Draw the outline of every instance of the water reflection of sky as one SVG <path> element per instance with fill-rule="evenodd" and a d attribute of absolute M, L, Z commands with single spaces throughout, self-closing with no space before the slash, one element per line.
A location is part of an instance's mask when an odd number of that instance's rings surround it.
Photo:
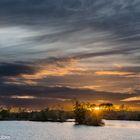
<path fill-rule="evenodd" d="M 73 122 L 62 123 L 42 122 L 37 122 L 19 121 L 21 122 L 13 121 L 4 121 L 0 122 L 0 136 L 5 135 L 6 135 L 10 136 L 11 140 L 140 140 L 140 122 L 118 121 L 106 121 L 107 126 L 103 127 L 84 126 L 84 125 L 79 126 L 75 126 Z"/>
<path fill-rule="evenodd" d="M 124 128 L 136 128 L 140 129 L 140 122 L 134 121 L 116 121 L 118 120 L 114 121 L 110 121 L 104 120 L 104 121 L 106 125 L 105 127 L 111 127 Z"/>

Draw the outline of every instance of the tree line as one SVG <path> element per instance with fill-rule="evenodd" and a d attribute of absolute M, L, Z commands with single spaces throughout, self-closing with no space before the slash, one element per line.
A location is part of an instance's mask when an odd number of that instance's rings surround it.
<path fill-rule="evenodd" d="M 63 122 L 67 121 L 69 119 L 74 119 L 76 124 L 81 124 L 99 126 L 104 125 L 103 120 L 102 122 L 103 119 L 112 120 L 133 120 L 140 121 L 140 111 L 130 111 L 128 107 L 124 105 L 120 105 L 120 106 L 116 108 L 116 106 L 111 103 L 104 103 L 99 105 L 91 104 L 93 103 L 75 101 L 74 105 L 73 106 L 73 110 L 71 111 L 67 111 L 60 109 L 54 109 L 46 108 L 42 110 L 38 111 L 28 111 L 25 109 L 18 108 L 20 109 L 16 112 L 12 112 L 11 109 L 4 108 L 0 108 L 0 120 L 21 120 L 38 121 L 42 121 Z"/>

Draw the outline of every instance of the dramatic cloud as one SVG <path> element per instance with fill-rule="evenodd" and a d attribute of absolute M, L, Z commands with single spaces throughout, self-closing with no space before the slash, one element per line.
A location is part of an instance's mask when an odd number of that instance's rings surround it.
<path fill-rule="evenodd" d="M 123 101 L 126 102 L 136 101 L 140 101 L 140 96 L 136 96 L 138 97 L 132 97 L 125 99 L 121 100 Z"/>
<path fill-rule="evenodd" d="M 111 101 L 115 103 L 121 103 L 130 104 L 129 99 L 137 106 L 138 104 L 134 97 L 139 97 L 140 83 L 140 29 L 140 0 L 57 0 L 0 0 L 0 104 L 3 105 L 20 106 L 24 105 L 30 107 L 43 107 L 47 105 L 61 103 L 70 103 L 73 98 L 85 99 L 90 100 L 90 98 L 98 103 L 104 101 Z M 55 99 L 51 96 L 55 95 Z M 138 91 L 137 96 L 135 91 Z"/>
<path fill-rule="evenodd" d="M 8 76 L 6 77 L 11 76 L 17 76 L 21 74 L 29 74 L 34 73 L 34 69 L 28 65 L 24 64 L 19 64 L 21 63 L 17 64 L 19 63 L 0 63 L 0 75 L 1 77 L 5 77 Z"/>
<path fill-rule="evenodd" d="M 5 105 L 12 106 L 13 102 L 14 104 L 14 106 L 17 102 L 17 105 L 16 106 L 25 107 L 31 107 L 33 103 L 34 105 L 33 105 L 37 110 L 37 108 L 46 107 L 47 105 L 52 106 L 53 106 L 54 102 L 56 106 L 58 104 L 62 105 L 67 102 L 71 105 L 72 105 L 74 100 L 77 99 L 78 99 L 81 101 L 88 101 L 96 103 L 100 103 L 102 99 L 103 102 L 111 101 L 117 104 L 123 103 L 123 99 L 126 98 L 130 98 L 132 95 L 128 94 L 124 94 L 107 92 L 100 92 L 92 90 L 86 89 L 80 89 L 65 87 L 53 87 L 33 86 L 25 86 L 19 85 L 21 86 L 5 85 L 1 85 L 0 87 L 1 89 L 0 94 L 1 96 L 0 97 L 1 105 Z M 140 94 L 136 93 L 134 95 L 137 96 Z M 40 102 L 41 104 L 34 104 Z M 6 91 L 5 89 L 6 87 Z"/>

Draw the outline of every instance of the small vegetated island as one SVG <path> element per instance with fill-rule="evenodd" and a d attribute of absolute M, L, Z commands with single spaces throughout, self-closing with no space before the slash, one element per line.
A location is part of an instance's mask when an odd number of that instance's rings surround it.
<path fill-rule="evenodd" d="M 102 120 L 102 115 L 100 110 L 98 106 L 97 108 L 96 105 L 88 103 L 79 103 L 77 100 L 74 107 L 75 120 L 76 124 L 81 124 L 95 126 L 103 126 L 104 124 Z"/>
<path fill-rule="evenodd" d="M 1 121 L 6 120 L 15 120 L 34 121 L 40 121 L 45 122 L 49 121 L 54 122 L 65 122 L 70 119 L 71 119 L 75 120 L 75 124 L 78 125 L 100 126 L 104 126 L 105 125 L 103 121 L 103 119 L 110 120 L 129 120 L 140 121 L 140 111 L 133 111 L 124 105 L 117 106 L 112 104 L 113 103 L 105 103 L 98 105 L 93 104 L 91 103 L 75 101 L 73 109 L 73 111 L 65 111 L 61 109 L 53 109 L 47 108 L 40 111 L 34 111 L 26 109 L 20 108 L 18 108 L 15 112 L 15 109 L 11 108 L 0 108 L 0 119 Z"/>

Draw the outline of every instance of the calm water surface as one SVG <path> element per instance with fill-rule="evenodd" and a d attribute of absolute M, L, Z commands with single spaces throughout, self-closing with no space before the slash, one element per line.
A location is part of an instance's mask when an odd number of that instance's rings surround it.
<path fill-rule="evenodd" d="M 105 121 L 106 125 L 105 127 L 100 127 L 82 126 L 75 126 L 73 122 L 61 123 L 41 122 L 25 122 L 23 121 L 19 122 L 15 121 L 11 122 L 6 121 L 2 121 L 1 123 L 0 121 L 0 136 L 10 136 L 10 140 L 140 140 L 140 122 L 120 121 Z"/>

